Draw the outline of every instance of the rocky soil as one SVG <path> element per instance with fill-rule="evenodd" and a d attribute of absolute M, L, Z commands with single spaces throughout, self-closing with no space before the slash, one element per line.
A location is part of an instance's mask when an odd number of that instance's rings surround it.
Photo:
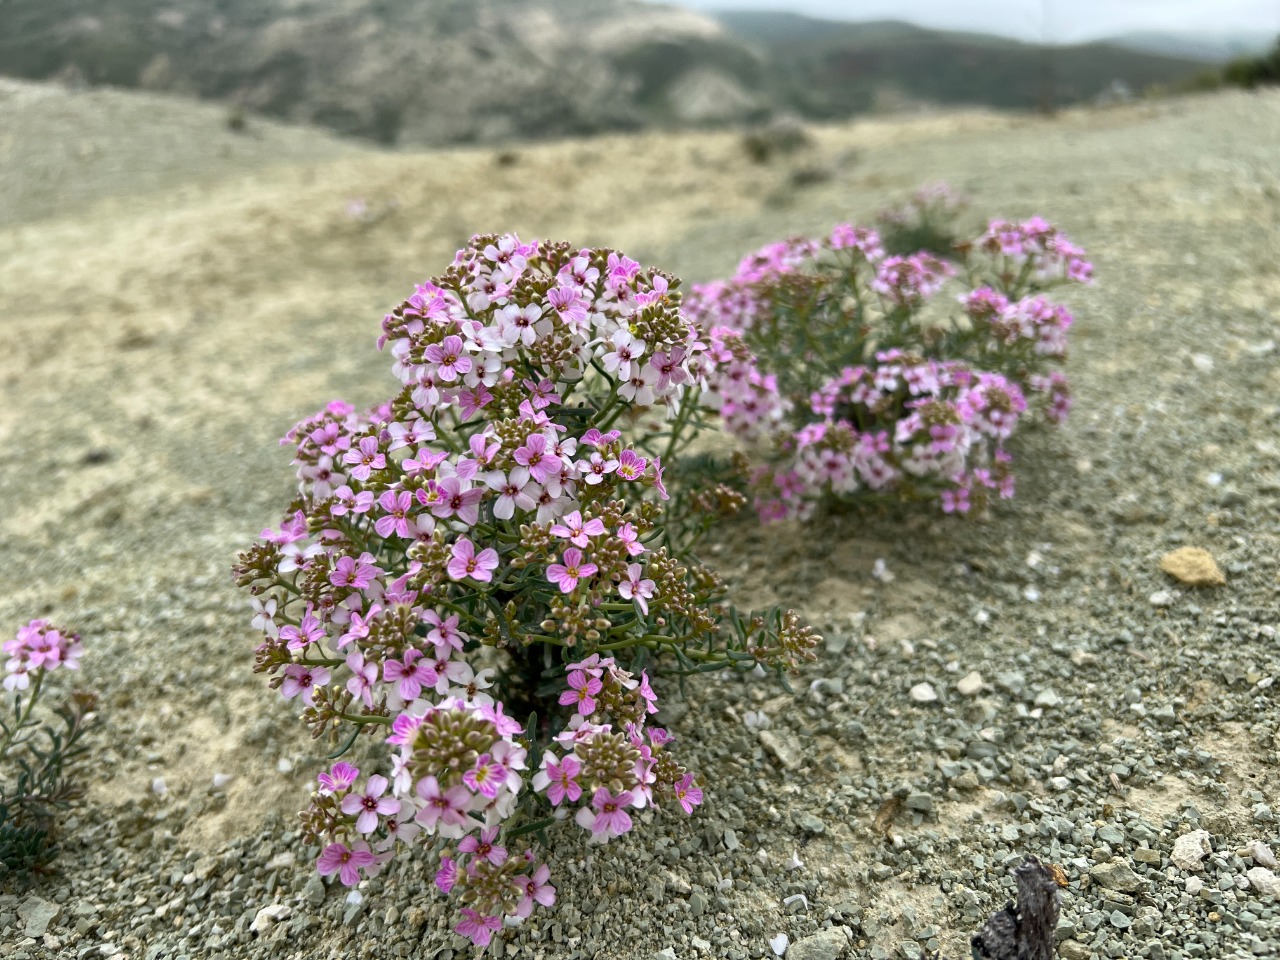
<path fill-rule="evenodd" d="M 725 272 L 752 244 L 870 214 L 925 181 L 944 177 L 971 195 L 975 216 L 1041 214 L 1064 226 L 1097 260 L 1098 285 L 1073 294 L 1076 409 L 1066 428 L 1024 438 L 1019 498 L 978 523 L 913 510 L 834 516 L 805 528 L 732 525 L 710 549 L 743 601 L 797 605 L 827 634 L 826 655 L 783 690 L 768 680 L 705 680 L 664 716 L 709 794 L 695 818 L 655 818 L 624 840 L 590 850 L 570 833 L 554 853 L 559 905 L 502 934 L 494 956 L 618 960 L 913 958 L 968 956 L 967 937 L 1012 894 L 1011 867 L 1032 854 L 1065 872 L 1059 957 L 1238 958 L 1280 955 L 1274 851 L 1280 848 L 1280 582 L 1280 94 L 1230 94 L 1037 119 L 968 114 L 818 129 L 807 153 L 753 165 L 735 134 L 623 136 L 520 148 L 396 154 L 361 151 L 231 155 L 195 189 L 174 179 L 129 183 L 127 155 L 173 134 L 123 103 L 117 129 L 93 134 L 98 166 L 82 161 L 78 95 L 62 93 L 56 110 L 22 111 L 0 94 L 0 131 L 25 166 L 7 172 L 8 222 L 0 231 L 0 547 L 11 571 L 0 604 L 5 631 L 38 614 L 78 627 L 86 643 L 82 683 L 101 693 L 86 800 L 66 823 L 60 873 L 0 899 L 0 958 L 463 957 L 422 864 L 406 858 L 363 888 L 360 904 L 320 882 L 292 825 L 320 759 L 289 711 L 251 675 L 247 602 L 228 581 L 232 556 L 276 517 L 293 483 L 278 435 L 336 394 L 364 404 L 385 395 L 392 380 L 372 345 L 381 314 L 473 232 L 505 229 L 616 247 L 694 281 Z M 1221 586 L 1187 587 L 1161 569 L 1161 557 L 1183 546 L 1207 549 L 1226 578 Z M 25 184 L 49 175 L 65 186 L 24 207 Z M 206 135 L 217 142 L 223 116 L 210 113 Z"/>

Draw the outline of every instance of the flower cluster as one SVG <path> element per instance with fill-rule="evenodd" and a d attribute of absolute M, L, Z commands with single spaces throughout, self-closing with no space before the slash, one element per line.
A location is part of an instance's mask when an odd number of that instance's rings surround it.
<path fill-rule="evenodd" d="M 391 400 L 364 414 L 338 401 L 292 428 L 283 442 L 295 446 L 300 491 L 281 523 L 241 556 L 235 577 L 253 593 L 254 625 L 262 634 L 256 665 L 286 699 L 299 701 L 314 736 L 349 740 L 378 731 L 389 748 L 388 768 L 358 784 L 355 768 L 340 764 L 324 775 L 303 821 L 308 834 L 325 844 L 317 869 L 350 884 L 374 873 L 403 844 L 426 846 L 439 861 L 437 885 L 465 903 L 457 931 L 484 946 L 501 923 L 554 900 L 548 866 L 512 842 L 570 815 L 601 843 L 630 829 L 628 812 L 668 795 L 687 814 L 701 797 L 692 777 L 669 755 L 667 733 L 644 725 L 656 702 L 647 671 L 666 661 L 680 672 L 763 666 L 782 671 L 812 657 L 817 638 L 791 615 L 741 618 L 725 604 L 720 578 L 692 558 L 689 510 L 669 511 L 664 471 L 698 426 L 712 341 L 685 318 L 675 280 L 614 252 L 487 235 L 473 239 L 444 274 L 425 283 L 384 319 L 380 342 L 402 387 Z M 709 509 L 734 502 L 723 493 L 699 498 Z"/>
<path fill-rule="evenodd" d="M 994 220 L 981 238 L 958 246 L 956 264 L 926 252 L 887 256 L 877 231 L 842 223 L 821 240 L 795 239 L 769 245 L 743 259 L 732 279 L 696 287 L 685 310 L 709 332 L 704 403 L 719 413 L 726 429 L 761 452 L 763 461 L 753 475 L 757 509 L 763 519 L 806 518 L 825 497 L 891 493 L 905 498 L 936 498 L 945 513 L 968 513 L 993 497 L 1010 498 L 1016 485 L 1006 444 L 1029 413 L 1040 412 L 1051 424 L 1063 421 L 1071 405 L 1067 377 L 1046 365 L 1065 359 L 1072 314 L 1039 293 L 1064 282 L 1090 283 L 1093 267 L 1062 233 L 1036 217 L 1019 225 Z M 940 322 L 936 297 L 957 276 L 968 288 L 959 298 L 962 315 Z"/>
<path fill-rule="evenodd" d="M 39 682 L 45 672 L 59 668 L 78 669 L 82 648 L 79 635 L 52 625 L 47 620 L 35 619 L 19 629 L 15 638 L 3 644 L 3 651 L 8 657 L 5 666 L 4 689 L 11 691 L 29 689 L 33 673 Z"/>

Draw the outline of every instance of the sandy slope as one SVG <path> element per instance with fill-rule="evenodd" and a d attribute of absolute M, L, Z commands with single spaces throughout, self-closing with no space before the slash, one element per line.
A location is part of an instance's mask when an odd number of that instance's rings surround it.
<path fill-rule="evenodd" d="M 933 714 L 909 703 L 904 691 L 927 674 L 943 689 L 957 670 L 1022 670 L 1032 691 L 1053 684 L 1069 706 L 1028 727 L 1018 693 L 992 689 L 989 709 L 1008 716 L 1017 749 L 1102 763 L 1101 745 L 1121 735 L 1163 764 L 1176 746 L 1118 700 L 1140 666 L 1112 639 L 1128 630 L 1168 700 L 1241 699 L 1237 715 L 1207 714 L 1184 736 L 1213 748 L 1253 725 L 1224 758 L 1222 809 L 1247 826 L 1249 789 L 1277 789 L 1276 745 L 1258 747 L 1278 725 L 1274 690 L 1249 698 L 1219 676 L 1228 652 L 1267 676 L 1277 672 L 1275 640 L 1225 646 L 1211 613 L 1275 626 L 1277 355 L 1264 349 L 1280 305 L 1280 97 L 1232 95 L 1039 120 L 971 114 L 823 128 L 812 151 L 765 167 L 750 163 L 733 134 L 616 137 L 519 148 L 505 165 L 484 149 L 382 155 L 304 131 L 266 130 L 242 149 L 217 110 L 192 111 L 179 134 L 120 103 L 121 123 L 95 129 L 92 164 L 72 144 L 105 101 L 6 85 L 0 93 L 0 155 L 18 159 L 0 185 L 0 206 L 17 224 L 0 229 L 0 384 L 0 546 L 12 572 L 0 600 L 0 625 L 47 613 L 85 634 L 85 682 L 104 694 L 84 843 L 70 842 L 58 898 L 94 898 L 105 920 L 84 936 L 173 944 L 189 930 L 132 923 L 128 898 L 79 886 L 105 867 L 151 876 L 153 859 L 178 866 L 235 848 L 302 804 L 311 746 L 250 674 L 246 603 L 228 582 L 231 557 L 275 516 L 291 489 L 286 455 L 274 441 L 295 420 L 337 394 L 361 404 L 383 398 L 392 382 L 372 343 L 382 311 L 441 266 L 469 233 L 503 229 L 614 247 L 695 280 L 727 270 L 752 244 L 871 212 L 924 181 L 945 177 L 969 193 L 981 214 L 1047 215 L 1096 255 L 1101 284 L 1073 297 L 1081 316 L 1077 342 L 1078 415 L 1063 433 L 1032 439 L 1023 499 L 987 524 L 969 528 L 928 517 L 839 519 L 815 531 L 735 529 L 717 549 L 744 595 L 802 606 L 824 629 L 868 634 L 803 678 L 846 676 L 846 694 L 792 708 L 768 691 L 713 687 L 698 696 L 723 724 L 764 701 L 782 734 L 829 758 L 796 793 L 753 742 L 733 761 L 698 729 L 683 729 L 716 797 L 693 830 L 744 820 L 741 833 L 780 862 L 796 842 L 795 813 L 814 808 L 839 827 L 812 841 L 810 859 L 828 864 L 805 915 L 782 907 L 783 876 L 732 890 L 701 919 L 668 909 L 665 932 L 636 933 L 625 897 L 601 909 L 574 946 L 547 955 L 642 957 L 742 926 L 742 956 L 763 956 L 764 937 L 786 928 L 795 940 L 836 917 L 832 905 L 863 897 L 867 918 L 848 927 L 863 951 L 908 937 L 902 903 L 939 924 L 947 951 L 960 955 L 965 918 L 928 875 L 894 870 L 878 901 L 869 821 L 895 783 L 933 791 L 941 821 L 902 829 L 937 830 L 953 864 L 969 861 L 985 822 L 1000 820 L 999 795 L 1017 789 L 1055 804 L 1047 775 L 1024 758 L 963 796 L 938 778 L 938 743 L 980 722 L 953 695 Z M 1166 586 L 1154 560 L 1178 539 L 1203 544 L 1244 565 L 1223 597 L 1181 598 L 1168 623 L 1178 643 L 1155 631 L 1147 595 Z M 1164 800 L 1157 776 L 1106 802 L 1159 819 L 1209 788 L 1184 776 Z M 215 941 L 206 929 L 182 946 L 202 957 L 253 939 L 232 918 Z M 772 816 L 727 792 L 746 777 L 770 784 Z M 672 904 L 709 872 L 697 857 L 670 866 L 684 878 L 665 887 Z M 999 902 L 1003 873 L 990 865 L 968 881 L 984 907 Z M 275 898 L 292 898 L 308 878 L 305 864 L 283 872 Z M 188 182 L 205 151 L 182 152 L 203 141 L 231 147 Z M 879 586 L 868 575 L 872 558 L 886 555 L 899 579 Z M 841 721 L 856 714 L 875 744 L 852 744 Z M 646 869 L 616 866 L 626 889 L 647 890 Z M 305 953 L 341 905 L 294 939 Z M 421 896 L 392 885 L 383 898 L 403 911 Z M 213 772 L 236 775 L 224 798 L 208 796 Z M 1025 567 L 1031 549 L 1050 556 L 1055 576 Z M 241 893 L 237 913 L 249 916 L 270 897 Z M 153 778 L 164 777 L 170 798 L 158 808 L 148 794 Z M 1083 652 L 1073 657 L 1023 653 L 1052 643 Z M 794 186 L 799 168 L 828 172 L 816 186 Z M 588 864 L 573 882 L 586 892 L 601 881 Z M 370 934 L 352 923 L 327 945 Z M 1235 499 L 1204 483 L 1221 472 Z M 1190 363 L 1193 354 L 1211 356 L 1216 374 Z M 977 608 L 990 612 L 995 628 L 974 626 Z M 1022 598 L 1025 583 L 1038 583 L 1039 603 Z M 869 923 L 878 902 L 892 918 Z"/>

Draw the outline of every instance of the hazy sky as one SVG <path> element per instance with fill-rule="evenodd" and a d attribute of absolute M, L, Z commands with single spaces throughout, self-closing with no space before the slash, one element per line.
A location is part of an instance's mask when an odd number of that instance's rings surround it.
<path fill-rule="evenodd" d="M 834 19 L 855 20 L 898 19 L 934 27 L 1003 34 L 1037 40 L 1045 35 L 1057 42 L 1081 41 L 1136 30 L 1196 31 L 1217 34 L 1240 31 L 1280 32 L 1280 0 L 967 0 L 761 0 L 675 0 L 680 5 L 706 10 L 745 9 L 783 10 Z"/>

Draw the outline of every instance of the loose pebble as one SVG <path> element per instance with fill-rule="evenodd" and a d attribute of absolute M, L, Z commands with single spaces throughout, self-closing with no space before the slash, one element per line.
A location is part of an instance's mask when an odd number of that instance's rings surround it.
<path fill-rule="evenodd" d="M 1192 831 L 1181 836 L 1175 841 L 1170 859 L 1179 868 L 1184 871 L 1198 871 L 1202 869 L 1202 862 L 1212 851 L 1210 834 L 1206 831 L 1201 829 Z"/>
<path fill-rule="evenodd" d="M 1161 569 L 1182 583 L 1192 586 L 1220 586 L 1226 583 L 1225 577 L 1211 554 L 1202 548 L 1184 547 L 1164 555 L 1160 563 Z"/>
<path fill-rule="evenodd" d="M 938 700 L 938 696 L 932 684 L 926 682 L 922 682 L 915 685 L 910 689 L 909 694 L 911 700 L 917 703 L 933 703 Z"/>

